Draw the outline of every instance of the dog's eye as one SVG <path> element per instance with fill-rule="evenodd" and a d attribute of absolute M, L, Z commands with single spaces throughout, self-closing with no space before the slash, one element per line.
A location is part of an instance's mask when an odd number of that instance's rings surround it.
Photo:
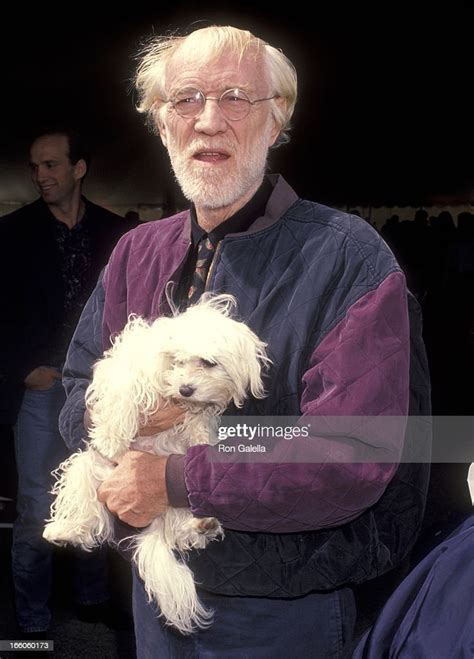
<path fill-rule="evenodd" d="M 201 365 L 205 368 L 212 368 L 216 366 L 217 365 L 215 362 L 211 362 L 205 359 L 201 358 L 200 361 Z"/>

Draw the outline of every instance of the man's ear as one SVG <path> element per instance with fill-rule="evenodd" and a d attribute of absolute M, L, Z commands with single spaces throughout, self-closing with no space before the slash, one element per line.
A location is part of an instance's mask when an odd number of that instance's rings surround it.
<path fill-rule="evenodd" d="M 273 146 L 277 140 L 283 128 L 272 113 L 273 121 L 273 126 L 271 134 L 270 139 L 269 147 Z M 286 99 L 282 97 L 278 97 L 274 99 L 275 104 L 276 103 L 280 110 L 284 112 L 286 108 Z"/>
<path fill-rule="evenodd" d="M 77 162 L 74 166 L 74 173 L 76 180 L 78 180 L 83 179 L 87 172 L 87 165 L 84 159 L 81 159 L 77 161 Z"/>
<path fill-rule="evenodd" d="M 166 149 L 167 147 L 166 129 L 161 121 L 158 124 L 158 128 L 160 137 L 162 142 L 162 143 Z"/>
<path fill-rule="evenodd" d="M 159 111 L 155 111 L 155 119 L 160 138 L 165 148 L 167 148 L 167 143 L 166 130 L 165 125 L 160 115 Z"/>

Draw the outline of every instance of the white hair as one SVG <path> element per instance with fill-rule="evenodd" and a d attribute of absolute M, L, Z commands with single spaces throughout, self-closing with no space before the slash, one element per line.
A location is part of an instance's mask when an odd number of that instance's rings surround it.
<path fill-rule="evenodd" d="M 288 132 L 297 97 L 297 75 L 294 66 L 284 53 L 248 31 L 229 26 L 212 26 L 196 30 L 187 36 L 162 36 L 154 37 L 141 53 L 135 81 L 139 96 L 138 111 L 147 114 L 151 125 L 155 129 L 160 110 L 166 98 L 166 84 L 167 66 L 177 51 L 183 47 L 192 47 L 196 44 L 201 55 L 207 56 L 209 60 L 217 58 L 224 53 L 235 52 L 241 58 L 250 54 L 256 59 L 263 55 L 269 84 L 271 88 L 270 93 L 285 101 L 283 103 L 271 102 L 273 115 L 280 129 L 279 144 L 288 141 Z"/>

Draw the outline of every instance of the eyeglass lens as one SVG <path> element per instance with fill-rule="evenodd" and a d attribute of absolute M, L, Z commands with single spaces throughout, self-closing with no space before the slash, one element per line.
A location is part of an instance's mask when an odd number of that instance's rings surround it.
<path fill-rule="evenodd" d="M 227 119 L 232 120 L 237 120 L 245 118 L 250 111 L 251 103 L 246 93 L 239 89 L 234 89 L 224 92 L 219 98 L 213 97 L 205 97 L 200 90 L 191 88 L 180 91 L 173 99 L 173 106 L 180 116 L 187 118 L 193 118 L 198 116 L 203 111 L 207 99 L 209 98 L 217 101 L 222 112 Z"/>

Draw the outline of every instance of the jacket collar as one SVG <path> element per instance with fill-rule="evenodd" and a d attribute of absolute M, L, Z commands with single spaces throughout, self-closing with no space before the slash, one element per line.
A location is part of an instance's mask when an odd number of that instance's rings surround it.
<path fill-rule="evenodd" d="M 255 220 L 245 232 L 228 234 L 230 237 L 234 237 L 252 234 L 268 228 L 278 222 L 278 221 L 299 198 L 296 193 L 281 175 L 277 174 L 267 175 L 267 177 L 274 188 L 266 205 L 264 215 L 257 218 Z M 191 243 L 191 223 L 190 210 L 177 214 L 184 217 L 183 229 L 179 238 L 188 245 Z"/>

